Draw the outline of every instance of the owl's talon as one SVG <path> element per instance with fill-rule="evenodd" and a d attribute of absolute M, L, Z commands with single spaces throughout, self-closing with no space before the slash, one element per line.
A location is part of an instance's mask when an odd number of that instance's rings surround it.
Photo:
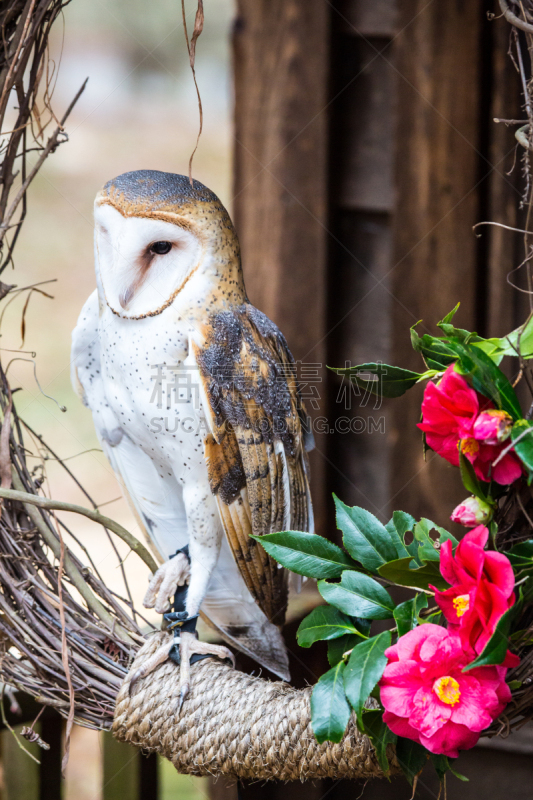
<path fill-rule="evenodd" d="M 178 586 L 182 586 L 190 582 L 190 565 L 189 560 L 184 553 L 179 552 L 176 556 L 164 563 L 151 578 L 143 602 L 144 608 L 155 608 L 156 612 L 162 614 L 170 609 L 170 603 L 169 598 L 175 594 Z"/>
<path fill-rule="evenodd" d="M 182 631 L 180 635 L 179 647 L 180 653 L 180 694 L 178 704 L 178 712 L 180 711 L 189 692 L 190 686 L 190 659 L 194 654 L 215 656 L 223 660 L 228 658 L 231 662 L 233 667 L 235 667 L 235 659 L 233 653 L 226 647 L 198 640 L 195 634 Z"/>
<path fill-rule="evenodd" d="M 133 687 L 138 680 L 145 677 L 156 669 L 159 665 L 163 663 L 168 659 L 173 643 L 167 643 L 161 647 L 136 670 L 131 679 L 128 690 L 130 694 Z"/>
<path fill-rule="evenodd" d="M 181 711 L 184 701 L 187 696 L 189 692 L 189 683 L 185 683 L 181 688 L 180 693 L 178 705 L 178 713 Z"/>

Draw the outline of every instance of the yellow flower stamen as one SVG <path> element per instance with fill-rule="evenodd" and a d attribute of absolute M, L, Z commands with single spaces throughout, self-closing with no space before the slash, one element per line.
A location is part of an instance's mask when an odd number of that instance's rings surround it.
<path fill-rule="evenodd" d="M 460 700 L 461 693 L 459 689 L 459 684 L 452 676 L 444 676 L 435 681 L 433 686 L 433 690 L 441 701 L 452 706 L 456 705 Z"/>
<path fill-rule="evenodd" d="M 457 615 L 460 619 L 469 609 L 470 603 L 470 599 L 468 594 L 463 594 L 465 595 L 460 595 L 454 598 L 452 602 Z"/>
<path fill-rule="evenodd" d="M 463 454 L 473 456 L 477 454 L 479 450 L 479 444 L 476 439 L 472 438 L 467 438 L 460 440 L 460 449 Z"/>

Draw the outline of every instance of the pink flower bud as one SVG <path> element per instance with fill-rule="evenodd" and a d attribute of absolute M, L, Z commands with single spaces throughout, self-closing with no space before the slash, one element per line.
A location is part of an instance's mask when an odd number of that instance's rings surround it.
<path fill-rule="evenodd" d="M 479 414 L 474 423 L 473 430 L 474 438 L 486 444 L 491 445 L 499 444 L 506 440 L 510 435 L 513 421 L 510 415 L 504 411 L 494 409 L 490 409 Z"/>
<path fill-rule="evenodd" d="M 466 499 L 454 509 L 451 516 L 451 520 L 456 523 L 469 527 L 473 527 L 487 522 L 491 515 L 491 509 L 489 505 L 475 496 Z"/>

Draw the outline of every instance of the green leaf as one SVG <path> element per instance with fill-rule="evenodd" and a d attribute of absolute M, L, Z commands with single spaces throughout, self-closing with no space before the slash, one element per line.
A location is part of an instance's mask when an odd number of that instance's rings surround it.
<path fill-rule="evenodd" d="M 322 580 L 318 582 L 318 589 L 323 598 L 330 604 L 349 615 L 366 619 L 391 619 L 395 604 L 386 590 L 372 578 L 361 573 L 345 571 L 342 575 L 341 582 L 332 584 Z"/>
<path fill-rule="evenodd" d="M 420 543 L 418 548 L 417 557 L 420 562 L 440 562 L 440 554 L 435 541 L 429 536 L 430 530 L 435 530 L 439 535 L 439 543 L 441 544 L 447 540 L 452 541 L 452 545 L 456 547 L 458 543 L 457 539 L 447 531 L 426 518 L 422 518 L 417 524 L 414 529 L 414 536 L 416 541 Z"/>
<path fill-rule="evenodd" d="M 506 554 L 516 574 L 520 573 L 521 577 L 533 571 L 533 538 L 514 546 Z"/>
<path fill-rule="evenodd" d="M 407 532 L 413 531 L 416 521 L 411 515 L 403 511 L 394 511 L 392 518 L 397 531 L 403 540 Z"/>
<path fill-rule="evenodd" d="M 438 326 L 451 323 L 453 318 L 457 312 L 460 306 L 460 302 L 458 302 L 454 308 L 449 312 L 445 316 L 438 324 Z"/>
<path fill-rule="evenodd" d="M 442 339 L 425 334 L 421 338 L 413 328 L 411 329 L 411 342 L 414 350 L 420 353 L 429 368 L 445 371 L 450 364 L 457 360 L 457 356 L 455 354 Z"/>
<path fill-rule="evenodd" d="M 449 342 L 449 347 L 458 355 L 458 363 L 462 372 L 470 376 L 476 390 L 493 400 L 497 407 L 506 411 L 516 420 L 522 417 L 522 411 L 515 392 L 507 378 L 485 352 L 475 347 L 455 340 Z"/>
<path fill-rule="evenodd" d="M 450 765 L 449 768 L 450 772 L 457 778 L 461 781 L 464 782 L 469 782 L 469 778 L 462 774 L 458 772 Z"/>
<path fill-rule="evenodd" d="M 337 528 L 343 532 L 343 544 L 350 555 L 367 569 L 374 572 L 383 564 L 396 558 L 396 549 L 386 528 L 378 519 L 365 509 L 358 507 L 348 507 L 333 494 L 336 510 Z"/>
<path fill-rule="evenodd" d="M 363 709 L 362 715 L 363 717 L 364 730 L 373 745 L 376 755 L 377 760 L 384 774 L 387 775 L 389 768 L 389 764 L 387 756 L 387 745 L 396 743 L 397 737 L 383 721 L 383 711 L 376 709 Z"/>
<path fill-rule="evenodd" d="M 409 550 L 405 543 L 405 534 L 413 529 L 415 522 L 414 518 L 405 512 L 401 511 L 395 511 L 392 518 L 385 526 L 394 544 L 396 551 L 396 557 L 401 558 L 409 555 Z"/>
<path fill-rule="evenodd" d="M 476 347 L 480 349 L 487 354 L 492 361 L 498 366 L 506 354 L 500 345 L 500 340 L 493 338 L 471 343 Z"/>
<path fill-rule="evenodd" d="M 344 684 L 346 695 L 356 714 L 359 728 L 363 731 L 362 709 L 365 702 L 382 676 L 388 660 L 384 653 L 391 643 L 391 632 L 386 631 L 356 645 L 352 652 L 344 673 Z"/>
<path fill-rule="evenodd" d="M 426 596 L 418 593 L 416 596 L 398 605 L 394 610 L 393 615 L 397 625 L 398 633 L 398 637 L 402 636 L 406 633 L 418 626 L 420 611 L 428 605 L 428 601 Z"/>
<path fill-rule="evenodd" d="M 434 754 L 430 754 L 430 759 L 437 773 L 440 782 L 442 783 L 443 779 L 446 774 L 450 769 L 448 757 L 441 754 Z"/>
<path fill-rule="evenodd" d="M 346 729 L 351 713 L 351 709 L 345 694 L 343 681 L 345 665 L 342 661 L 324 674 L 313 688 L 311 696 L 311 720 L 313 731 L 318 742 L 322 743 L 325 741 L 340 742 Z"/>
<path fill-rule="evenodd" d="M 523 419 L 519 419 L 513 426 L 511 432 L 511 439 L 515 444 L 514 449 L 517 454 L 530 473 L 533 472 L 533 426 L 533 422 Z M 529 430 L 532 430 L 531 434 L 525 432 Z M 517 441 L 520 436 L 524 437 Z"/>
<path fill-rule="evenodd" d="M 460 472 L 463 484 L 466 490 L 471 494 L 487 502 L 487 493 L 483 483 L 476 476 L 473 466 L 461 451 L 459 451 Z"/>
<path fill-rule="evenodd" d="M 420 543 L 417 551 L 418 559 L 422 562 L 433 561 L 437 562 L 440 561 L 440 554 L 436 548 L 434 540 L 429 535 L 429 531 L 437 527 L 429 520 L 422 518 L 415 526 L 413 533 L 415 540 Z"/>
<path fill-rule="evenodd" d="M 521 598 L 517 603 L 502 615 L 497 624 L 493 634 L 485 646 L 481 654 L 473 661 L 462 669 L 463 673 L 477 667 L 501 664 L 505 659 L 509 643 L 509 637 L 512 624 L 520 612 L 523 604 Z"/>
<path fill-rule="evenodd" d="M 396 747 L 396 753 L 399 764 L 405 776 L 412 786 L 415 778 L 422 770 L 427 762 L 429 755 L 428 751 L 420 744 L 409 739 L 398 737 Z"/>
<path fill-rule="evenodd" d="M 335 640 L 328 641 L 328 650 L 327 655 L 330 666 L 335 666 L 343 657 L 344 653 L 351 650 L 361 641 L 361 637 L 354 635 L 348 634 Z M 370 624 L 366 633 L 368 634 L 370 628 Z"/>
<path fill-rule="evenodd" d="M 438 562 L 430 562 L 418 568 L 411 568 L 409 565 L 414 563 L 411 557 L 399 559 L 382 566 L 378 571 L 381 576 L 392 583 L 419 589 L 427 590 L 430 584 L 438 588 L 443 590 L 450 587 L 441 575 L 438 566 Z"/>
<path fill-rule="evenodd" d="M 443 755 L 430 754 L 430 759 L 434 766 L 440 781 L 442 781 L 447 772 L 449 771 L 460 780 L 464 782 L 470 781 L 467 777 L 456 771 L 454 769 L 451 765 L 449 758 Z"/>
<path fill-rule="evenodd" d="M 510 559 L 513 556 L 518 556 L 524 558 L 533 558 L 533 539 L 529 539 L 518 544 L 512 547 L 506 554 Z"/>
<path fill-rule="evenodd" d="M 357 569 L 358 565 L 335 544 L 320 536 L 315 534 L 296 531 L 287 531 L 251 537 L 260 543 L 269 555 L 285 567 L 294 572 L 301 575 L 314 578 L 337 578 L 346 569 Z"/>
<path fill-rule="evenodd" d="M 365 391 L 380 397 L 396 398 L 400 396 L 417 383 L 422 374 L 398 367 L 379 363 L 371 362 L 347 368 L 329 368 L 340 374 L 347 375 L 351 381 Z M 365 378 L 364 374 L 373 378 Z"/>
<path fill-rule="evenodd" d="M 302 620 L 297 632 L 297 636 L 298 644 L 303 647 L 310 647 L 315 641 L 336 639 L 347 634 L 355 634 L 361 638 L 365 638 L 352 623 L 349 618 L 337 609 L 330 606 L 319 606 L 312 611 L 309 615 Z"/>
<path fill-rule="evenodd" d="M 522 357 L 528 359 L 533 358 L 533 315 L 531 315 L 524 325 L 516 329 L 506 336 L 499 339 L 495 339 L 487 340 L 492 343 L 493 351 L 501 354 L 500 359 L 504 356 L 516 356 L 519 349 Z"/>

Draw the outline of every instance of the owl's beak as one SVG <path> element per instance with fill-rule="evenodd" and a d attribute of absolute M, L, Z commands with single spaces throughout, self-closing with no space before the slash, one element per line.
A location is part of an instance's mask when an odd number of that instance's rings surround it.
<path fill-rule="evenodd" d="M 120 294 L 119 299 L 120 304 L 123 309 L 127 309 L 134 295 L 135 291 L 134 287 L 130 285 L 125 291 Z"/>

